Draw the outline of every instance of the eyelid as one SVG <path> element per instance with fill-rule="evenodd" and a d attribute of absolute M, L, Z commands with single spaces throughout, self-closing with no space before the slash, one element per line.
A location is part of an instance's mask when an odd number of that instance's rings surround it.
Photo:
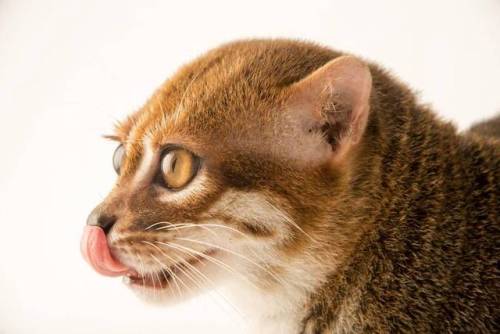
<path fill-rule="evenodd" d="M 182 149 L 192 153 L 196 156 L 196 155 L 192 150 L 185 147 L 185 146 L 178 144 L 174 144 L 170 143 L 160 147 L 159 151 L 160 153 L 160 157 L 162 157 L 169 152 L 174 150 L 177 149 Z"/>
<path fill-rule="evenodd" d="M 200 163 L 200 166 L 203 159 L 197 152 L 196 152 L 192 150 L 191 149 L 179 144 L 167 144 L 162 146 L 159 150 L 159 156 L 160 168 L 161 166 L 161 162 L 164 156 L 170 152 L 177 149 L 181 149 L 191 153 Z"/>
<path fill-rule="evenodd" d="M 182 140 L 174 141 L 176 140 L 168 142 L 158 143 L 155 145 L 156 151 L 163 155 L 167 151 L 177 148 L 180 148 L 188 151 L 192 153 L 196 156 L 202 159 L 206 153 L 204 149 L 198 144 L 191 141 L 186 140 Z"/>

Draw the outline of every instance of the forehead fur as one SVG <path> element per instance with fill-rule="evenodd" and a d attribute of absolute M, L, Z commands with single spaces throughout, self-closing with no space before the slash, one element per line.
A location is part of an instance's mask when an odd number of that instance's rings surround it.
<path fill-rule="evenodd" d="M 127 145 L 129 158 L 140 154 L 144 137 L 148 136 L 157 147 L 169 143 L 184 144 L 199 153 L 221 154 L 232 150 L 239 151 L 243 148 L 247 151 L 264 153 L 279 149 L 281 142 L 283 147 L 290 147 L 287 136 L 293 137 L 292 124 L 283 120 L 284 113 L 281 107 L 287 95 L 287 86 L 303 78 L 339 54 L 331 50 L 313 44 L 286 40 L 249 40 L 227 44 L 211 51 L 182 68 L 158 90 L 141 109 L 130 117 L 118 127 L 118 135 Z"/>

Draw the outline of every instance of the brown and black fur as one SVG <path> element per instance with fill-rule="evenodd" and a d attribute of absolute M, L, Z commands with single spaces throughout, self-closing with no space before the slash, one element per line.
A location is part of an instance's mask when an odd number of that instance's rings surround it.
<path fill-rule="evenodd" d="M 366 135 L 362 157 L 356 165 L 355 177 L 351 185 L 353 198 L 359 196 L 367 199 L 361 207 L 353 205 L 350 209 L 363 217 L 363 223 L 374 228 L 362 237 L 350 257 L 337 272 L 331 274 L 329 281 L 313 296 L 309 314 L 304 320 L 304 333 L 329 333 L 336 325 L 343 304 L 355 299 L 348 322 L 340 332 L 371 333 L 495 333 L 500 329 L 500 274 L 499 270 L 500 246 L 500 142 L 486 140 L 470 134 L 460 135 L 453 126 L 437 119 L 427 107 L 418 104 L 408 90 L 376 69 L 372 69 L 374 80 L 371 117 Z M 500 129 L 498 116 L 494 121 L 476 126 L 471 130 L 486 136 L 498 136 Z"/>
<path fill-rule="evenodd" d="M 376 65 L 368 63 L 373 80 L 368 123 L 362 139 L 352 156 L 341 166 L 307 163 L 292 154 L 304 143 L 290 141 L 294 136 L 283 137 L 288 128 L 275 127 L 287 101 L 289 87 L 342 54 L 313 44 L 286 40 L 252 40 L 232 43 L 211 51 L 183 68 L 158 91 L 144 107 L 119 126 L 116 138 L 127 145 L 127 157 L 116 188 L 105 202 L 128 203 L 126 219 L 118 220 L 116 230 L 131 234 L 160 220 L 202 222 L 200 217 L 229 190 L 266 194 L 318 243 L 313 243 L 297 231 L 276 249 L 276 255 L 290 261 L 306 253 L 323 267 L 330 268 L 326 282 L 308 295 L 303 307 L 302 333 L 399 333 L 458 332 L 495 333 L 499 328 L 500 288 L 498 262 L 500 255 L 500 143 L 473 133 L 459 134 L 453 125 L 439 120 L 428 107 L 418 103 L 411 91 Z M 213 185 L 199 198 L 186 203 L 167 204 L 155 202 L 155 193 L 145 186 L 140 191 L 128 192 L 127 188 L 143 155 L 143 137 L 149 134 L 157 148 L 173 137 L 202 158 Z M 273 236 L 273 231 L 261 229 L 259 224 L 243 221 L 235 225 L 253 238 L 264 240 Z M 328 126 L 321 129 L 334 150 L 340 128 Z M 174 123 L 171 119 L 180 108 L 184 116 Z M 221 216 L 220 221 L 235 223 L 238 218 Z M 135 246 L 132 252 L 147 252 L 147 247 Z M 168 239 L 170 235 L 153 235 L 154 239 Z"/>
<path fill-rule="evenodd" d="M 478 123 L 474 125 L 470 128 L 470 132 L 475 133 L 476 133 L 485 137 L 489 137 L 499 139 L 500 137 L 500 115 L 497 115 L 497 116 L 482 122 Z"/>

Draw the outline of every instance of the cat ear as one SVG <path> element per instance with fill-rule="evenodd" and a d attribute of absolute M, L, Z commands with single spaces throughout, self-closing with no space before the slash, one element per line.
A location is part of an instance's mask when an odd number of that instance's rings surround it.
<path fill-rule="evenodd" d="M 321 131 L 325 139 L 331 147 L 332 156 L 333 160 L 342 160 L 346 155 L 361 139 L 366 127 L 370 106 L 370 97 L 372 85 L 372 78 L 368 66 L 353 56 L 342 56 L 327 63 L 300 81 L 293 84 L 290 88 L 289 106 L 292 110 L 300 115 L 300 123 L 308 133 Z"/>

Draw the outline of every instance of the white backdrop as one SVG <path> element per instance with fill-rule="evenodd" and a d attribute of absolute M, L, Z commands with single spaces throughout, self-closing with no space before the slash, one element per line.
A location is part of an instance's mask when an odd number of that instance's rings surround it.
<path fill-rule="evenodd" d="M 242 333 L 245 328 L 245 320 L 222 302 L 215 304 L 206 296 L 172 308 L 154 308 L 143 305 L 118 280 L 98 276 L 82 261 L 79 251 L 79 238 L 88 213 L 105 195 L 115 179 L 110 160 L 115 145 L 101 139 L 100 135 L 110 132 L 114 121 L 137 109 L 145 100 L 177 67 L 209 48 L 228 40 L 245 37 L 293 37 L 312 40 L 358 54 L 381 63 L 420 92 L 422 100 L 432 104 L 443 118 L 455 121 L 461 128 L 500 111 L 500 0 L 384 1 L 200 1 L 54 1 L 0 0 L 0 333 L 208 333 Z"/>

